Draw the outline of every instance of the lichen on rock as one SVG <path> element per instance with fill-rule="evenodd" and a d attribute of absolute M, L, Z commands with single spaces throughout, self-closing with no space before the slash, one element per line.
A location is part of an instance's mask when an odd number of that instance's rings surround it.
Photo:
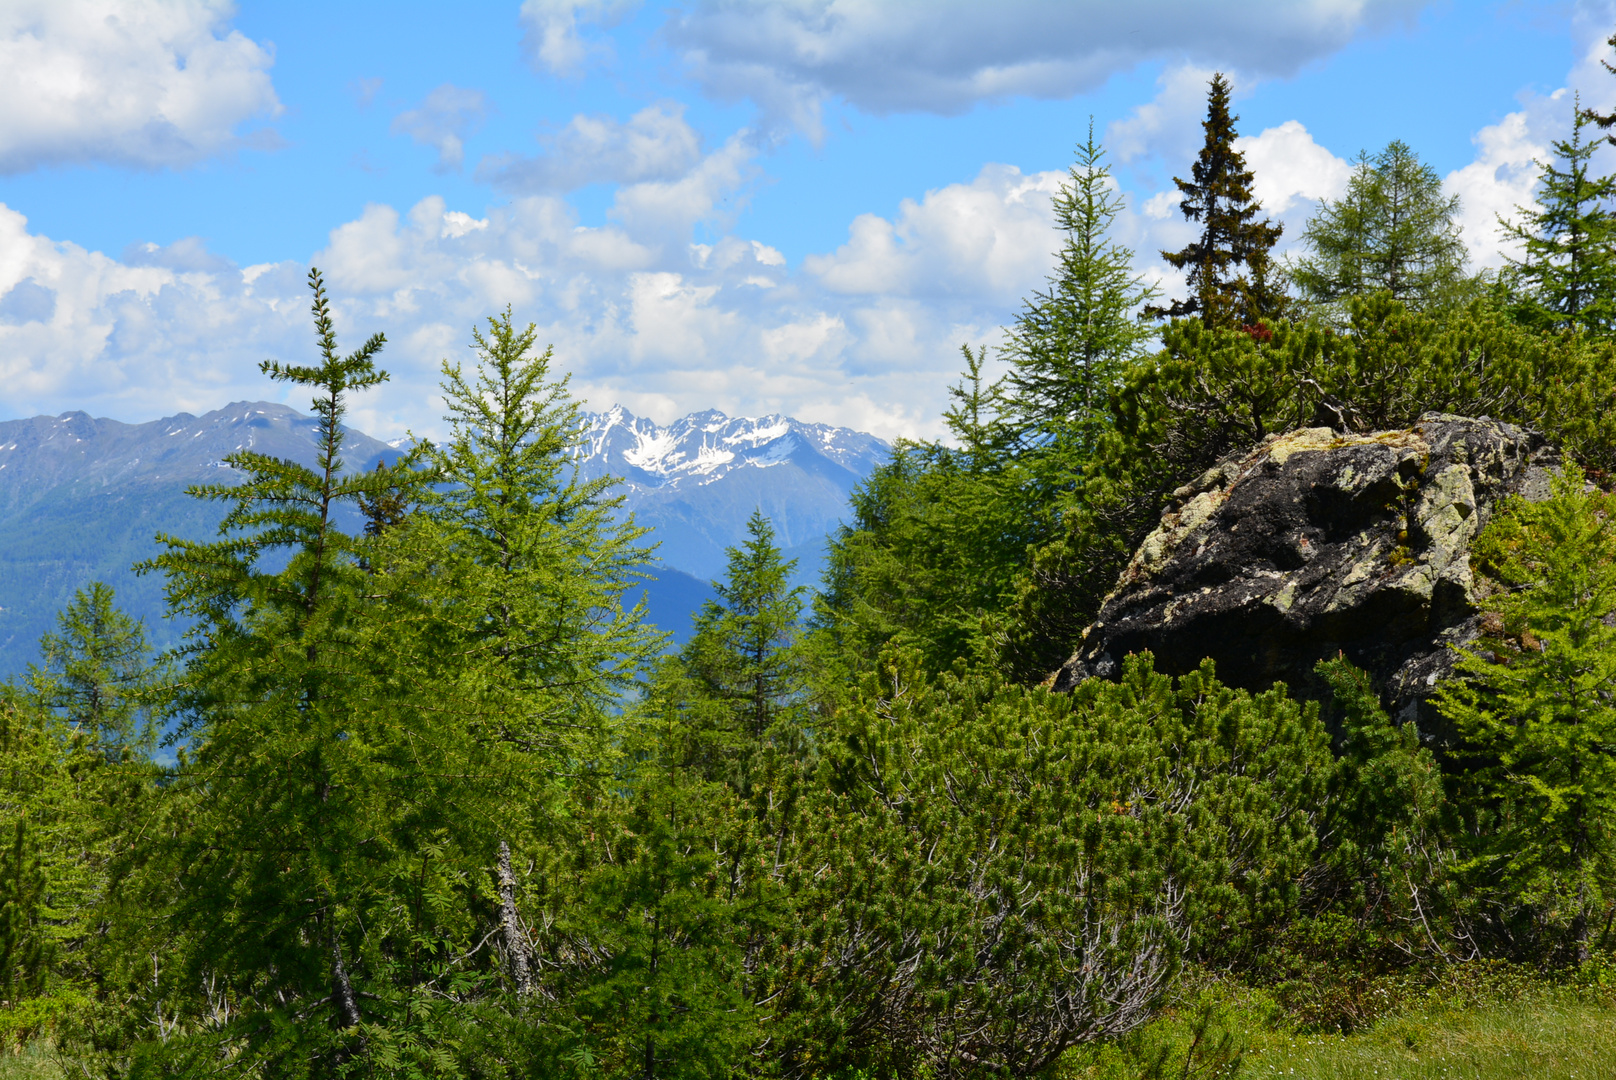
<path fill-rule="evenodd" d="M 1127 653 L 1150 650 L 1159 669 L 1181 675 L 1211 656 L 1223 682 L 1257 691 L 1282 680 L 1303 697 L 1322 694 L 1312 666 L 1339 652 L 1374 676 L 1396 718 L 1416 721 L 1427 737 L 1442 737 L 1426 699 L 1454 664 L 1450 644 L 1468 642 L 1479 633 L 1478 599 L 1470 565 L 1470 545 L 1506 495 L 1543 499 L 1560 454 L 1538 434 L 1489 419 L 1427 413 L 1410 429 L 1349 435 L 1314 427 L 1272 436 L 1251 450 L 1228 457 L 1174 493 L 1157 529 L 1142 542 L 1074 654 L 1053 678 L 1056 689 L 1069 689 L 1086 676 L 1114 677 Z"/>

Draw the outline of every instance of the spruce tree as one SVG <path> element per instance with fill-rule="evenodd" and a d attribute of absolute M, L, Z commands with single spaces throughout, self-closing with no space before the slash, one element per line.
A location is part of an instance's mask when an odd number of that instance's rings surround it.
<path fill-rule="evenodd" d="M 1393 141 L 1377 155 L 1361 154 L 1344 196 L 1337 201 L 1323 200 L 1307 225 L 1301 239 L 1312 254 L 1293 263 L 1289 273 L 1305 300 L 1340 318 L 1345 300 L 1384 290 L 1411 309 L 1420 310 L 1448 306 L 1465 295 L 1464 265 L 1467 257 L 1455 219 L 1461 207 L 1458 195 L 1444 196 L 1440 177 L 1403 141 Z"/>
<path fill-rule="evenodd" d="M 1581 470 L 1568 464 L 1553 481 L 1551 498 L 1541 503 L 1514 502 L 1496 517 L 1475 543 L 1477 566 L 1501 588 L 1488 602 L 1497 616 L 1489 636 L 1463 652 L 1458 667 L 1464 677 L 1440 684 L 1438 704 L 1462 735 L 1473 766 L 1468 779 L 1488 811 L 1478 822 L 1470 871 L 1477 880 L 1537 912 L 1537 922 L 1561 931 L 1578 961 L 1588 958 L 1596 915 L 1608 912 L 1616 869 L 1616 737 L 1616 629 L 1607 623 L 1616 611 L 1616 499 L 1586 488 Z"/>
<path fill-rule="evenodd" d="M 1583 130 L 1591 121 L 1578 100 L 1571 139 L 1553 142 L 1553 151 L 1560 164 L 1543 163 L 1534 208 L 1517 207 L 1517 221 L 1499 220 L 1503 233 L 1520 244 L 1525 258 L 1509 260 L 1522 295 L 1515 305 L 1515 316 L 1530 326 L 1559 329 L 1580 328 L 1607 335 L 1616 327 L 1616 217 L 1607 206 L 1616 193 L 1616 177 L 1591 177 L 1590 162 L 1601 141 L 1583 142 Z"/>
<path fill-rule="evenodd" d="M 1138 321 L 1139 310 L 1156 298 L 1157 290 L 1132 270 L 1134 252 L 1109 238 L 1113 222 L 1126 206 L 1094 137 L 1092 117 L 1086 142 L 1078 147 L 1077 159 L 1052 203 L 1056 225 L 1064 238 L 1046 288 L 1033 293 L 1007 334 L 1003 352 L 1013 366 L 1006 379 L 1007 409 L 1025 440 L 1041 443 L 1062 437 L 1083 451 L 1096 441 L 1109 389 L 1119 381 L 1122 369 L 1136 358 L 1155 332 Z"/>
<path fill-rule="evenodd" d="M 1186 271 L 1190 296 L 1163 308 L 1149 308 L 1152 314 L 1176 317 L 1198 316 L 1209 328 L 1228 329 L 1282 317 L 1287 302 L 1270 254 L 1284 227 L 1258 215 L 1261 208 L 1252 195 L 1253 174 L 1246 168 L 1243 154 L 1235 148 L 1237 116 L 1229 114 L 1229 84 L 1220 72 L 1210 82 L 1204 144 L 1188 181 L 1174 177 L 1182 197 L 1180 208 L 1186 219 L 1200 223 L 1200 236 L 1180 251 L 1160 253 L 1171 266 Z"/>

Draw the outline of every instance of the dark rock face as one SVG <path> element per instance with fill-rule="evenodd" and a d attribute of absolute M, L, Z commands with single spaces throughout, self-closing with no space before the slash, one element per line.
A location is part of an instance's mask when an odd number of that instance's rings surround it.
<path fill-rule="evenodd" d="M 1357 435 L 1313 427 L 1270 438 L 1249 452 L 1233 455 L 1175 493 L 1158 528 L 1141 545 L 1074 655 L 1055 676 L 1056 689 L 1069 689 L 1086 676 L 1114 677 L 1127 653 L 1151 650 L 1159 670 L 1181 674 L 1211 656 L 1224 682 L 1257 691 L 1281 679 L 1299 696 L 1319 696 L 1314 663 L 1341 652 L 1375 678 L 1395 719 L 1416 721 L 1426 737 L 1444 738 L 1428 696 L 1454 664 L 1449 644 L 1464 644 L 1478 634 L 1477 596 L 1469 562 L 1470 544 L 1506 495 L 1543 499 L 1559 454 L 1539 436 L 1497 421 L 1428 413 L 1412 429 Z"/>

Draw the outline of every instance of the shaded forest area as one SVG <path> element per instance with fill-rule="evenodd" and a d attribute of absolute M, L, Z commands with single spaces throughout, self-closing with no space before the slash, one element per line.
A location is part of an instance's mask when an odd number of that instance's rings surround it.
<path fill-rule="evenodd" d="M 1210 86 L 1205 145 L 1179 190 L 1197 239 L 1165 259 L 1188 274 L 1188 296 L 1157 296 L 1109 232 L 1123 204 L 1091 131 L 1054 206 L 1062 240 L 1054 273 L 1008 330 L 1003 379 L 969 346 L 942 442 L 905 443 L 856 493 L 818 594 L 797 587 L 761 515 L 677 654 L 620 602 L 651 558 L 645 533 L 615 517 L 611 482 L 579 482 L 571 466 L 578 411 L 549 354 L 507 309 L 474 332 L 476 365 L 443 367 L 450 437 L 369 472 L 344 469 L 341 423 L 349 396 L 383 380 L 380 335 L 343 354 L 318 271 L 310 272 L 317 359 L 263 371 L 312 394 L 323 450 L 315 469 L 244 452 L 230 460 L 246 482 L 194 489 L 229 512 L 213 543 L 162 538 L 144 566 L 193 627 L 178 650 L 154 657 L 104 585 L 79 593 L 28 674 L 0 688 L 0 1028 L 17 1046 L 45 1047 L 69 1075 L 124 1077 L 1233 1076 L 1258 1000 L 1294 1032 L 1359 1031 L 1430 987 L 1488 988 L 1522 978 L 1608 988 L 1616 904 L 1616 509 L 1603 489 L 1616 469 L 1616 180 L 1589 171 L 1616 118 L 1579 110 L 1531 205 L 1506 223 L 1522 255 L 1501 273 L 1468 273 L 1451 197 L 1406 144 L 1360 158 L 1344 197 L 1320 205 L 1294 261 L 1271 257 L 1281 232 L 1255 204 L 1221 76 Z M 1439 697 L 1461 741 L 1439 752 L 1385 715 L 1377 686 L 1342 659 L 1319 665 L 1324 700 L 1225 687 L 1211 664 L 1174 679 L 1137 654 L 1116 677 L 1054 693 L 1047 677 L 1067 656 L 1171 492 L 1227 454 L 1294 427 L 1402 428 L 1431 410 L 1505 420 L 1543 433 L 1569 458 L 1546 501 L 1509 503 L 1475 545 L 1495 628 Z M 344 505 L 366 522 L 355 535 L 332 524 Z"/>

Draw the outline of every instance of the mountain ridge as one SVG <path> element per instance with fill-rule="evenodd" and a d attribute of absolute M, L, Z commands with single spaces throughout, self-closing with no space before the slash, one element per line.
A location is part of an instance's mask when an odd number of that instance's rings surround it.
<path fill-rule="evenodd" d="M 158 645 L 174 644 L 179 628 L 159 617 L 165 608 L 160 579 L 133 575 L 131 565 L 156 553 L 155 533 L 191 540 L 211 539 L 227 506 L 186 496 L 188 485 L 228 483 L 240 475 L 223 461 L 232 451 L 249 450 L 313 464 L 317 419 L 278 403 L 238 401 L 198 416 L 186 413 L 133 424 L 76 411 L 0 422 L 0 678 L 32 661 L 37 641 L 74 590 L 100 578 L 113 585 L 123 606 L 145 619 Z M 655 622 L 681 639 L 688 631 L 691 612 L 711 594 L 709 582 L 724 573 L 725 549 L 744 540 L 746 519 L 759 507 L 775 524 L 780 548 L 800 558 L 796 583 L 817 581 L 825 536 L 844 514 L 849 492 L 886 456 L 887 444 L 865 433 L 782 417 L 731 417 L 712 409 L 661 426 L 616 407 L 603 413 L 585 413 L 578 465 L 581 477 L 619 476 L 626 511 L 652 530 L 647 540 L 658 543 L 653 579 L 643 588 Z M 391 445 L 347 427 L 344 458 L 348 469 L 362 469 L 403 455 L 405 439 Z M 357 530 L 359 522 L 350 509 L 341 527 Z"/>

